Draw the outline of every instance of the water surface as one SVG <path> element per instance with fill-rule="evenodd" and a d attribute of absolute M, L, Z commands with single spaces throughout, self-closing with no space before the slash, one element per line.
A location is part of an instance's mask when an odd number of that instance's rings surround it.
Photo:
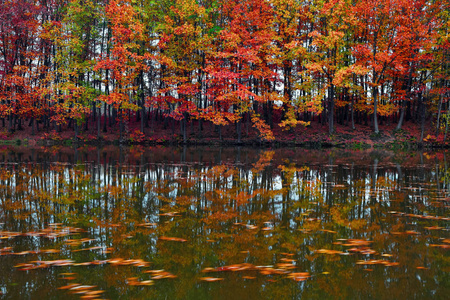
<path fill-rule="evenodd" d="M 445 299 L 450 293 L 450 272 L 449 195 L 450 173 L 445 152 L 413 152 L 284 149 L 262 150 L 246 148 L 196 148 L 144 147 L 120 148 L 111 146 L 106 148 L 0 148 L 0 298 L 8 299 L 314 299 Z"/>

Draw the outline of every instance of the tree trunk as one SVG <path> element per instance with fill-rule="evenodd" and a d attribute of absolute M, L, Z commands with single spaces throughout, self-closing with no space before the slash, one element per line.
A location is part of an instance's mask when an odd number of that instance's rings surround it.
<path fill-rule="evenodd" d="M 351 110 L 351 124 L 352 130 L 355 130 L 355 126 L 354 113 L 354 100 L 355 96 L 353 95 L 352 94 Z"/>
<path fill-rule="evenodd" d="M 400 130 L 402 128 L 403 120 L 404 122 L 405 110 L 405 100 L 402 100 L 400 115 L 398 123 L 396 127 L 396 130 Z"/>
<path fill-rule="evenodd" d="M 182 128 L 183 142 L 185 145 L 187 142 L 187 119 L 188 115 L 187 113 L 183 113 L 183 117 L 184 116 L 180 123 L 182 124 Z"/>
<path fill-rule="evenodd" d="M 32 116 L 31 120 L 31 124 L 32 130 L 31 135 L 34 136 L 35 134 L 35 120 Z"/>
<path fill-rule="evenodd" d="M 242 133 L 241 126 L 241 119 L 239 119 L 236 124 L 237 136 L 238 134 L 237 143 L 239 143 L 240 145 L 241 141 L 241 137 Z"/>
<path fill-rule="evenodd" d="M 140 129 L 143 134 L 144 132 L 144 119 L 146 115 L 145 102 L 145 92 L 144 86 L 145 88 L 144 82 L 144 78 L 143 71 L 141 71 L 140 74 L 140 82 L 141 86 L 140 95 L 140 103 L 141 107 L 140 112 L 140 119 L 141 117 L 140 124 Z"/>
<path fill-rule="evenodd" d="M 198 137 L 200 139 L 202 139 L 203 122 L 203 119 L 201 118 L 199 118 L 198 123 L 198 128 L 199 132 Z"/>
<path fill-rule="evenodd" d="M 329 104 L 328 115 L 329 129 L 329 133 L 330 135 L 334 133 L 334 86 L 335 85 L 331 84 L 329 90 L 329 97 L 328 102 Z"/>
<path fill-rule="evenodd" d="M 74 121 L 74 129 L 75 135 L 74 140 L 77 141 L 78 141 L 79 130 L 77 121 Z"/>
<path fill-rule="evenodd" d="M 13 132 L 13 117 L 14 116 L 10 115 L 8 117 L 8 132 L 11 133 Z"/>
<path fill-rule="evenodd" d="M 123 132 L 124 134 L 124 123 L 122 115 L 121 117 L 119 126 L 120 128 L 120 132 L 119 141 L 121 145 L 124 141 Z"/>
<path fill-rule="evenodd" d="M 377 101 L 378 87 L 376 86 L 375 85 L 372 89 L 374 104 L 373 120 L 374 128 L 374 132 L 375 134 L 379 134 L 378 120 L 377 115 Z"/>
<path fill-rule="evenodd" d="M 420 140 L 421 144 L 423 142 L 425 126 L 425 119 L 426 109 L 422 93 L 421 91 L 418 96 L 419 98 L 419 105 L 421 106 L 420 110 L 421 126 L 421 133 Z"/>
<path fill-rule="evenodd" d="M 99 107 L 95 109 L 98 110 L 97 125 L 97 136 L 98 140 L 100 138 L 101 126 L 101 108 Z"/>
<path fill-rule="evenodd" d="M 438 110 L 437 118 L 436 129 L 436 138 L 438 137 L 440 128 L 440 120 L 442 105 L 443 97 L 443 93 L 440 93 L 439 97 Z"/>
<path fill-rule="evenodd" d="M 107 118 L 108 112 L 107 105 L 108 104 L 104 103 L 103 120 L 103 132 L 106 133 L 107 131 Z"/>

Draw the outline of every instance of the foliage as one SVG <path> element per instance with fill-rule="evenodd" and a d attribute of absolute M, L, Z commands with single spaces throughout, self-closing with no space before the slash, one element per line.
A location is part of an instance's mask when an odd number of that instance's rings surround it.
<path fill-rule="evenodd" d="M 275 128 L 302 131 L 296 126 L 319 118 L 323 124 L 328 123 L 329 134 L 333 134 L 336 121 L 342 123 L 357 114 L 359 124 L 372 121 L 374 132 L 379 133 L 378 120 L 392 119 L 400 130 L 403 119 L 414 120 L 422 126 L 426 122 L 436 127 L 436 135 L 448 131 L 446 116 L 450 110 L 449 93 L 449 1 L 408 0 L 317 0 L 306 2 L 290 0 L 220 0 L 206 1 L 184 0 L 164 0 L 60 1 L 8 0 L 0 3 L 0 53 L 0 118 L 8 122 L 8 131 L 21 130 L 26 119 L 38 131 L 40 123 L 48 130 L 64 130 L 61 125 L 73 126 L 76 131 L 92 122 L 98 132 L 110 130 L 120 120 L 121 135 L 133 118 L 141 121 L 141 132 L 156 121 L 172 128 L 179 122 L 184 142 L 188 141 L 187 122 L 198 122 L 200 132 L 204 121 L 223 127 L 234 124 L 240 141 L 243 123 L 251 123 L 262 139 L 270 141 L 277 137 Z"/>

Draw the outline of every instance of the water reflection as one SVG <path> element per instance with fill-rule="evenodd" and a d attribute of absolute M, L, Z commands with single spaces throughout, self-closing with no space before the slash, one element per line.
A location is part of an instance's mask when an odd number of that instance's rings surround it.
<path fill-rule="evenodd" d="M 0 154 L 3 159 L 0 171 L 0 270 L 0 289 L 4 299 L 49 298 L 166 299 L 235 299 L 360 298 L 443 298 L 449 293 L 449 178 L 446 153 L 397 153 L 378 151 L 364 152 L 279 149 L 275 150 L 184 148 L 103 148 L 87 147 L 82 149 L 57 148 L 35 149 L 3 149 Z"/>

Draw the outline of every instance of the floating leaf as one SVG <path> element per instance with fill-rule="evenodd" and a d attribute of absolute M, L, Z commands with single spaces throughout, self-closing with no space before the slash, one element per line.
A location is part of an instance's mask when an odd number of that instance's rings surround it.
<path fill-rule="evenodd" d="M 172 237 L 161 236 L 160 238 L 159 236 L 159 240 L 171 241 L 180 242 L 186 242 L 187 240 L 182 238 Z"/>
<path fill-rule="evenodd" d="M 223 280 L 224 278 L 207 277 L 206 277 L 200 277 L 202 278 L 198 278 L 202 281 L 212 282 L 219 281 Z"/>

